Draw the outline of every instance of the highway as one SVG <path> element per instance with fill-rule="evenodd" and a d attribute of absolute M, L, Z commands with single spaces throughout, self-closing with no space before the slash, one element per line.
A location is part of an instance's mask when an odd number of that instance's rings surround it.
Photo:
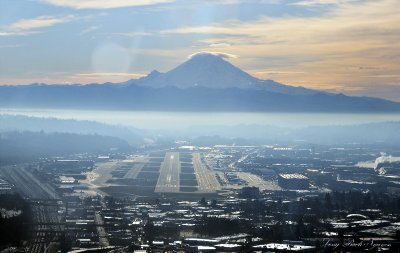
<path fill-rule="evenodd" d="M 17 190 L 25 197 L 43 199 L 54 198 L 58 198 L 57 194 L 53 187 L 47 183 L 39 181 L 39 179 L 21 165 L 22 166 L 9 166 L 0 168 L 0 172 L 7 180 L 15 185 Z"/>
<path fill-rule="evenodd" d="M 99 243 L 102 248 L 110 246 L 108 238 L 108 235 L 104 227 L 103 228 L 104 223 L 103 219 L 101 215 L 100 211 L 96 211 L 95 214 L 95 224 L 97 225 L 96 227 L 99 238 Z"/>
<path fill-rule="evenodd" d="M 179 192 L 179 179 L 180 167 L 179 152 L 167 152 L 164 159 L 163 163 L 161 165 L 160 173 L 155 190 L 155 192 Z"/>
<path fill-rule="evenodd" d="M 32 226 L 28 228 L 33 233 L 32 238 L 28 246 L 31 253 L 38 253 L 47 252 L 55 242 L 59 242 L 60 240 L 59 236 L 63 233 L 63 227 L 59 225 L 54 225 L 61 223 L 58 214 L 57 194 L 52 186 L 45 182 L 41 182 L 29 169 L 27 169 L 22 165 L 19 166 L 9 166 L 0 168 L 0 174 L 4 176 L 7 180 L 15 185 L 18 192 L 23 196 L 31 199 L 30 204 L 33 217 L 32 216 L 33 222 Z"/>

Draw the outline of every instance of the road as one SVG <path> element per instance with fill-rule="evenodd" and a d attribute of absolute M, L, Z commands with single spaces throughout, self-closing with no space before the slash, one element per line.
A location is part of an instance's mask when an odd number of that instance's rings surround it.
<path fill-rule="evenodd" d="M 109 245 L 108 235 L 106 231 L 105 231 L 103 218 L 102 217 L 100 211 L 96 211 L 95 214 L 95 224 L 97 225 L 96 227 L 99 238 L 99 243 L 101 247 L 108 247 Z"/>
<path fill-rule="evenodd" d="M 60 225 L 53 225 L 60 223 L 60 218 L 58 214 L 58 207 L 57 200 L 58 196 L 54 188 L 46 182 L 43 182 L 31 172 L 31 170 L 26 168 L 22 165 L 18 166 L 8 166 L 0 168 L 0 174 L 4 176 L 8 181 L 14 184 L 18 192 L 23 196 L 31 199 L 30 204 L 32 212 L 32 226 L 26 228 L 32 231 L 32 237 L 28 246 L 31 253 L 39 253 L 46 252 L 55 242 L 59 242 L 63 229 Z"/>
<path fill-rule="evenodd" d="M 61 241 L 63 234 L 64 227 L 60 223 L 60 218 L 58 215 L 58 206 L 56 201 L 46 200 L 34 200 L 36 201 L 31 201 L 30 205 L 32 210 L 33 218 L 34 223 L 32 228 L 34 232 L 34 234 L 29 245 L 29 252 L 33 253 L 37 253 L 48 252 L 47 250 L 51 248 L 52 243 L 59 242 Z"/>
<path fill-rule="evenodd" d="M 0 168 L 0 172 L 7 180 L 15 185 L 17 190 L 25 197 L 43 199 L 53 198 L 54 199 L 59 198 L 54 188 L 47 183 L 46 182 L 42 182 L 27 169 L 25 169 L 22 164 L 21 166 L 8 166 Z"/>
<path fill-rule="evenodd" d="M 180 167 L 179 152 L 167 152 L 164 159 L 163 163 L 161 165 L 160 173 L 155 190 L 155 192 L 179 192 L 179 179 Z"/>

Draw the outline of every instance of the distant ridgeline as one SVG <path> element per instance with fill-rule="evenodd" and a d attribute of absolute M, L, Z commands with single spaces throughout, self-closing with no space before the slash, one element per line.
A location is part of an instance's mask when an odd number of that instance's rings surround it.
<path fill-rule="evenodd" d="M 87 135 L 68 133 L 55 133 L 33 132 L 26 131 L 22 132 L 0 132 L 0 160 L 3 165 L 29 161 L 37 158 L 44 157 L 82 153 L 108 153 L 112 150 L 122 152 L 131 150 L 131 146 L 126 142 L 115 137 L 103 136 L 93 134 Z"/>
<path fill-rule="evenodd" d="M 0 106 L 7 107 L 21 107 L 85 109 L 151 110 L 164 111 L 212 111 L 283 112 L 400 112 L 400 103 L 369 97 L 355 97 L 290 86 L 278 83 L 271 80 L 261 80 L 249 75 L 220 57 L 210 54 L 199 54 L 166 73 L 152 71 L 148 76 L 138 79 L 133 79 L 123 83 L 114 83 L 79 85 L 52 85 L 36 84 L 20 86 L 0 86 Z"/>

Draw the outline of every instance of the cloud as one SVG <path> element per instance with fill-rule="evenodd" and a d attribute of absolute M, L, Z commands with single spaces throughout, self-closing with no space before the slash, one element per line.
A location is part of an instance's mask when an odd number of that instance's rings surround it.
<path fill-rule="evenodd" d="M 289 5 L 308 6 L 327 5 L 334 5 L 345 4 L 353 2 L 360 2 L 360 0 L 300 0 L 302 1 L 297 1 L 289 4 Z"/>
<path fill-rule="evenodd" d="M 86 76 L 91 77 L 108 76 L 125 76 L 136 77 L 140 77 L 145 76 L 145 74 L 131 73 L 114 72 L 110 72 L 102 73 L 94 72 L 96 73 L 81 73 L 74 75 L 77 76 Z"/>
<path fill-rule="evenodd" d="M 32 19 L 24 19 L 11 24 L 7 27 L 11 30 L 19 30 L 17 31 L 26 30 L 31 30 L 41 28 L 48 27 L 61 23 L 67 22 L 73 19 L 74 18 L 73 14 L 68 16 L 60 17 L 44 16 L 40 16 L 36 18 Z"/>
<path fill-rule="evenodd" d="M 93 0 L 42 0 L 45 2 L 53 5 L 72 8 L 77 9 L 109 9 L 113 8 L 132 7 L 139 6 L 152 5 L 164 3 L 174 2 L 174 0 L 109 0 L 105 1 Z"/>
<path fill-rule="evenodd" d="M 70 83 L 79 83 L 83 84 L 94 83 L 113 82 L 116 83 L 120 82 L 124 82 L 131 79 L 137 79 L 141 77 L 146 76 L 146 74 L 140 73 L 118 72 L 94 72 L 88 73 L 90 72 L 86 73 L 79 73 L 68 76 L 65 77 L 65 81 L 66 80 Z"/>
<path fill-rule="evenodd" d="M 1 45 L 0 43 L 0 49 L 3 48 L 18 48 L 22 46 L 23 45 L 17 44 L 5 44 Z"/>
<path fill-rule="evenodd" d="M 225 59 L 234 58 L 238 58 L 238 56 L 233 54 L 226 53 L 220 52 L 203 51 L 201 52 L 197 52 L 188 56 L 188 59 L 190 59 L 194 57 L 194 56 L 201 55 L 214 55 Z"/>
<path fill-rule="evenodd" d="M 231 46 L 231 44 L 224 42 L 216 42 L 218 43 L 213 43 L 208 46 L 211 47 L 219 47 L 217 48 L 222 47 L 227 47 Z"/>
<path fill-rule="evenodd" d="M 267 70 L 263 71 L 255 72 L 258 74 L 265 74 L 272 75 L 289 74 L 304 74 L 307 72 L 299 71 L 270 71 Z"/>
<path fill-rule="evenodd" d="M 48 16 L 41 16 L 31 19 L 23 19 L 2 27 L 2 29 L 0 32 L 0 36 L 18 36 L 29 35 L 39 33 L 38 29 L 49 27 L 59 24 L 69 22 L 76 19 L 76 17 L 72 15 L 69 15 L 60 17 Z"/>
<path fill-rule="evenodd" d="M 181 27 L 173 29 L 169 29 L 160 31 L 161 34 L 208 34 L 229 35 L 239 35 L 237 31 L 235 31 L 231 28 L 227 27 L 223 24 L 217 24 L 213 26 L 195 26 Z M 249 33 L 245 31 L 240 35 L 244 35 Z"/>
<path fill-rule="evenodd" d="M 207 2 L 211 3 L 222 4 L 228 5 L 233 4 L 239 4 L 240 2 L 240 0 L 203 0 L 203 2 Z"/>
<path fill-rule="evenodd" d="M 264 4 L 268 4 L 272 5 L 279 4 L 283 1 L 281 0 L 260 0 L 260 2 Z"/>
<path fill-rule="evenodd" d="M 59 84 L 84 84 L 97 83 L 112 82 L 116 83 L 120 82 L 124 82 L 130 79 L 136 79 L 147 75 L 144 73 L 136 73 L 114 72 L 88 72 L 82 73 L 58 72 L 54 72 L 50 73 L 46 71 L 47 72 L 37 72 L 29 76 L 20 76 L 17 78 L 13 77 L 1 76 L 0 83 L 3 85 L 20 85 L 36 83 Z"/>
<path fill-rule="evenodd" d="M 302 16 L 288 15 L 276 17 L 263 16 L 249 21 L 230 20 L 205 26 L 186 26 L 165 30 L 160 32 L 174 36 L 179 34 L 196 37 L 199 33 L 208 38 L 202 41 L 203 50 L 207 50 L 208 46 L 214 42 L 229 41 L 230 47 L 224 48 L 224 52 L 237 54 L 241 56 L 237 63 L 251 73 L 261 78 L 268 78 L 269 74 L 265 70 L 281 74 L 273 76 L 277 81 L 288 84 L 320 89 L 337 89 L 344 91 L 365 90 L 374 90 L 378 83 L 383 83 L 387 85 L 400 86 L 399 69 L 400 47 L 398 41 L 400 41 L 400 16 L 398 12 L 398 0 L 362 1 L 340 0 L 338 4 L 333 4 L 330 8 L 312 16 Z M 316 1 L 312 3 L 332 3 L 337 1 Z"/>
<path fill-rule="evenodd" d="M 178 64 L 189 54 L 198 51 L 215 51 L 241 56 L 231 62 L 260 78 L 270 78 L 283 83 L 327 90 L 329 89 L 357 94 L 382 90 L 381 95 L 387 97 L 395 91 L 390 87 L 400 87 L 400 67 L 398 59 L 400 59 L 400 16 L 398 11 L 399 0 L 261 0 L 242 1 L 243 5 L 250 3 L 279 4 L 277 15 L 267 16 L 255 15 L 250 18 L 242 17 L 247 11 L 241 12 L 241 7 L 228 6 L 236 11 L 220 16 L 219 7 L 213 4 L 234 3 L 236 0 L 216 1 L 208 0 L 206 5 L 203 1 L 176 1 L 178 4 L 167 4 L 153 5 L 128 11 L 129 15 L 135 15 L 144 11 L 162 10 L 166 13 L 153 13 L 147 14 L 151 20 L 132 20 L 128 22 L 121 16 L 101 28 L 108 35 L 107 40 L 114 42 L 132 42 L 124 45 L 138 47 L 124 49 L 134 63 L 138 58 L 141 64 L 133 66 L 143 72 L 151 68 L 166 70 Z M 47 28 L 83 18 L 71 16 L 40 16 L 32 19 L 23 19 L 9 25 L 0 25 L 0 37 L 18 35 L 28 35 L 40 33 Z M 114 8 L 172 2 L 168 1 L 118 0 L 114 1 L 82 0 L 40 0 L 54 5 L 77 9 L 98 9 L 97 12 L 108 15 L 107 19 L 113 19 L 116 13 L 108 8 Z M 86 34 L 94 31 L 106 20 L 94 19 L 89 25 L 67 30 L 77 33 Z M 174 27 L 175 22 L 148 26 L 149 22 L 156 22 L 155 15 L 165 15 L 174 19 L 178 25 Z M 130 40 L 118 36 L 134 37 L 141 36 L 160 36 L 149 43 L 136 43 L 136 39 Z M 126 69 L 88 69 L 89 72 L 124 72 Z M 210 10 L 209 17 L 203 15 L 203 9 Z M 145 26 L 151 30 L 143 30 Z M 165 27 L 160 31 L 156 28 Z"/>
<path fill-rule="evenodd" d="M 136 32 L 132 32 L 116 33 L 111 33 L 113 34 L 123 36 L 130 37 L 134 37 L 149 36 L 153 35 L 153 33 L 147 32 L 142 32 L 134 31 Z"/>
<path fill-rule="evenodd" d="M 94 73 L 82 73 L 76 74 L 73 76 L 78 77 L 86 77 L 90 78 L 109 77 L 118 77 L 135 78 L 139 78 L 145 76 L 145 74 L 135 73 L 114 72 L 106 72 L 102 73 L 96 72 Z"/>
<path fill-rule="evenodd" d="M 83 30 L 78 34 L 81 35 L 82 35 L 90 33 L 95 31 L 99 29 L 101 27 L 97 26 L 90 26 L 92 27 L 87 27 L 89 28 Z"/>

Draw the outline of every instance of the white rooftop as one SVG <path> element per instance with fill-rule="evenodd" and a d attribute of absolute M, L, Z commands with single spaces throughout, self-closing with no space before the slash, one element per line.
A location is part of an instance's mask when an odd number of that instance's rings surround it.
<path fill-rule="evenodd" d="M 253 246 L 253 248 L 258 249 L 272 249 L 281 250 L 294 251 L 298 251 L 310 249 L 316 248 L 312 246 L 296 245 L 286 244 L 272 243 L 268 243 L 270 244 L 266 244 Z"/>
<path fill-rule="evenodd" d="M 307 177 L 301 174 L 297 173 L 294 173 L 290 174 L 280 174 L 278 175 L 285 179 L 308 179 Z"/>

